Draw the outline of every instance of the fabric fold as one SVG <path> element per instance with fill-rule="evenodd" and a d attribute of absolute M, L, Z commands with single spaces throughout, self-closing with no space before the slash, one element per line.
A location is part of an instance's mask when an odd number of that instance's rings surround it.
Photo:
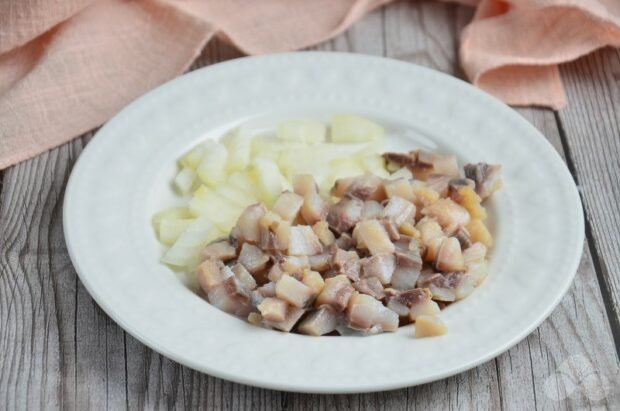
<path fill-rule="evenodd" d="M 620 10 L 609 2 L 608 8 L 602 0 L 577 0 L 569 2 L 565 0 L 514 0 L 510 3 L 491 0 L 483 0 L 471 24 L 464 29 L 461 37 L 460 60 L 467 76 L 474 84 L 509 104 L 516 105 L 536 105 L 560 109 L 567 103 L 557 64 L 573 60 L 604 46 L 620 47 Z"/>
<path fill-rule="evenodd" d="M 66 21 L 46 38 L 38 38 L 22 47 L 5 62 L 0 55 L 0 73 L 4 76 L 0 84 L 0 169 L 38 154 L 63 143 L 101 124 L 138 96 L 183 72 L 198 55 L 215 30 L 210 24 L 163 2 L 130 2 L 119 0 L 97 2 Z M 28 59 L 36 56 L 37 62 L 30 68 Z M 9 88 L 3 86 L 7 79 L 12 82 Z M 18 73 L 21 77 L 11 76 L 9 70 Z"/>

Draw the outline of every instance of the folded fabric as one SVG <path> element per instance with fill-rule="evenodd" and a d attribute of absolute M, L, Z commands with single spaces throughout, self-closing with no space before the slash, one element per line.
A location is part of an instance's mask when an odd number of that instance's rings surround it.
<path fill-rule="evenodd" d="M 246 0 L 133 0 L 11 0 L 0 2 L 0 169 L 43 152 L 103 123 L 129 102 L 154 87 L 185 71 L 210 39 L 217 33 L 248 54 L 258 54 L 299 49 L 324 41 L 341 32 L 369 11 L 391 0 L 264 0 L 253 2 Z M 566 103 L 557 65 L 607 45 L 620 47 L 620 0 L 456 0 L 477 7 L 474 19 L 461 34 L 460 59 L 465 72 L 473 83 L 510 104 L 547 106 L 557 109 Z"/>
<path fill-rule="evenodd" d="M 567 103 L 557 65 L 577 58 L 607 45 L 620 47 L 620 0 L 482 0 L 478 6 L 474 19 L 461 33 L 460 60 L 466 74 L 474 84 L 511 105 L 539 105 L 559 109 Z"/>

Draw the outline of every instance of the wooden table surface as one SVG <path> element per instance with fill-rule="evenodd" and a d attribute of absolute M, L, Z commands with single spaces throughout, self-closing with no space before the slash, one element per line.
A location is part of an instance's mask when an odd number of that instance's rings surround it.
<path fill-rule="evenodd" d="M 355 395 L 309 395 L 271 391 L 232 383 L 193 371 L 162 356 L 141 344 L 106 316 L 82 286 L 68 256 L 62 230 L 62 207 L 64 190 L 74 162 L 93 134 L 89 133 L 45 154 L 0 172 L 0 409 L 169 409 L 344 409 L 543 409 L 620 408 L 620 85 L 620 51 L 607 49 L 560 67 L 570 104 L 560 111 L 529 108 L 516 110 L 542 132 L 564 158 L 581 191 L 586 219 L 586 236 L 581 263 L 572 287 L 550 317 L 526 339 L 495 359 L 458 375 L 425 385 L 387 392 Z M 458 32 L 470 19 L 473 11 L 462 6 L 423 1 L 395 3 L 372 13 L 335 39 L 315 48 L 322 50 L 337 50 L 379 55 L 423 65 L 461 77 L 457 56 Z M 237 51 L 217 40 L 208 45 L 192 69 L 241 56 Z M 573 382 L 570 392 L 561 389 L 563 381 Z"/>

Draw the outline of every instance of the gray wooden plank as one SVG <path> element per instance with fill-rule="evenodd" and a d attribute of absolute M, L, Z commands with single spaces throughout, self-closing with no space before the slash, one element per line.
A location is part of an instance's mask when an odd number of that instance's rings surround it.
<path fill-rule="evenodd" d="M 567 406 L 580 408 L 603 405 L 612 405 L 605 400 L 592 401 L 582 392 L 578 390 L 564 401 L 555 401 L 564 395 L 560 387 L 553 387 L 549 384 L 558 367 L 567 361 L 585 361 L 590 364 L 592 369 L 601 373 L 604 381 L 608 376 L 611 380 L 618 371 L 618 358 L 615 353 L 613 337 L 607 316 L 592 257 L 586 243 L 578 271 L 573 284 L 559 306 L 543 324 L 523 342 L 497 359 L 502 379 L 509 381 L 531 381 L 533 398 L 537 408 L 550 409 Z M 520 108 L 519 112 L 543 133 L 564 159 L 563 146 L 555 115 L 551 110 Z M 513 384 L 502 385 L 503 399 L 508 403 L 523 400 L 524 393 Z M 529 372 L 531 377 L 527 378 Z"/>
<path fill-rule="evenodd" d="M 25 236 L 20 229 L 22 221 L 35 220 L 42 220 L 41 213 L 36 210 L 42 206 L 28 207 L 6 213 L 6 207 L 13 202 L 23 203 L 23 198 L 28 197 L 34 192 L 40 193 L 40 198 L 44 198 L 51 194 L 49 190 L 40 190 L 48 182 L 31 180 L 31 184 L 23 189 L 8 187 L 3 194 L 2 210 L 5 217 L 0 220 L 3 251 L 0 261 L 1 283 L 0 289 L 1 319 L 0 351 L 2 370 L 0 377 L 0 396 L 3 400 L 3 407 L 9 409 L 21 403 L 29 407 L 40 407 L 45 402 L 52 404 L 59 404 L 60 400 L 54 380 L 48 380 L 45 371 L 48 367 L 59 368 L 59 361 L 55 355 L 58 345 L 58 339 L 53 337 L 53 330 L 42 313 L 41 306 L 53 293 L 48 289 L 44 291 L 38 276 L 46 276 L 45 272 L 39 273 L 36 255 L 38 244 Z M 16 175 L 21 179 L 27 179 L 32 175 L 33 169 L 23 167 L 9 171 L 5 177 Z M 24 395 L 28 387 L 38 387 L 40 394 L 32 399 Z M 39 158 L 36 164 L 45 166 L 48 162 L 47 158 Z M 28 277 L 25 272 L 36 273 Z M 31 352 L 38 355 L 32 359 Z"/>
<path fill-rule="evenodd" d="M 186 409 L 184 392 L 185 386 L 183 379 L 183 367 L 149 349 L 133 338 L 128 335 L 127 340 L 127 391 L 132 393 L 128 398 L 129 409 Z"/>
<path fill-rule="evenodd" d="M 595 53 L 586 58 L 560 67 L 570 105 L 560 111 L 558 115 L 562 127 L 564 142 L 569 155 L 569 164 L 576 174 L 582 191 L 582 197 L 587 217 L 587 234 L 599 273 L 599 277 L 617 347 L 620 353 L 620 155 L 620 71 L 620 50 L 606 49 Z"/>
<path fill-rule="evenodd" d="M 0 348 L 3 367 L 0 376 L 0 408 L 9 409 L 85 409 L 89 406 L 123 407 L 126 403 L 124 385 L 123 331 L 109 321 L 78 282 L 67 253 L 62 232 L 62 199 L 69 172 L 83 145 L 79 139 L 7 170 L 4 174 L 4 187 L 0 209 L 1 260 L 0 267 L 2 273 L 0 291 L 1 309 Z M 122 390 L 115 389 L 119 380 L 123 385 Z"/>

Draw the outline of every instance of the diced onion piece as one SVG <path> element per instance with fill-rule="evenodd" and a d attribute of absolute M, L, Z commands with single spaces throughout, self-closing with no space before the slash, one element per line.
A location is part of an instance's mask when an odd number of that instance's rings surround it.
<path fill-rule="evenodd" d="M 227 200 L 241 207 L 245 207 L 257 201 L 256 197 L 244 193 L 240 190 L 233 186 L 228 183 L 223 183 L 215 187 L 215 191 L 221 196 Z"/>
<path fill-rule="evenodd" d="M 173 208 L 169 208 L 161 211 L 155 214 L 152 218 L 152 222 L 157 231 L 159 231 L 160 222 L 165 218 L 182 219 L 193 218 L 194 216 L 188 208 L 182 207 L 175 207 Z"/>
<path fill-rule="evenodd" d="M 187 228 L 178 238 L 176 242 L 167 251 L 162 258 L 162 262 L 179 267 L 192 267 L 198 264 L 200 257 L 200 251 L 210 242 L 221 236 L 222 232 L 212 223 L 208 217 L 202 216 L 193 221 Z"/>
<path fill-rule="evenodd" d="M 279 124 L 277 130 L 277 139 L 285 141 L 297 141 L 314 144 L 325 142 L 326 130 L 325 125 L 321 122 L 309 120 L 290 120 Z"/>
<path fill-rule="evenodd" d="M 280 154 L 284 149 L 284 145 L 283 144 L 268 137 L 261 136 L 255 137 L 252 141 L 251 153 L 253 159 L 260 158 L 272 161 L 278 161 Z"/>
<path fill-rule="evenodd" d="M 388 177 L 391 180 L 399 179 L 400 178 L 404 178 L 408 180 L 413 178 L 413 173 L 412 175 L 411 171 L 407 168 L 404 167 L 399 169 L 393 173 Z"/>
<path fill-rule="evenodd" d="M 189 203 L 189 208 L 194 216 L 206 216 L 217 225 L 220 230 L 227 232 L 233 227 L 242 211 L 242 208 L 229 201 L 222 197 L 213 190 L 203 185 L 197 189 Z"/>
<path fill-rule="evenodd" d="M 227 184 L 237 189 L 245 194 L 254 198 L 258 198 L 258 191 L 255 179 L 252 173 L 248 172 L 234 172 L 227 178 Z"/>
<path fill-rule="evenodd" d="M 170 246 L 175 242 L 178 238 L 188 227 L 194 220 L 190 219 L 165 218 L 161 220 L 159 227 L 159 239 L 162 244 Z"/>
<path fill-rule="evenodd" d="M 301 150 L 287 151 L 283 152 L 279 159 L 278 164 L 283 173 L 288 179 L 292 180 L 295 175 L 309 174 L 313 176 L 317 182 L 322 181 L 327 172 L 327 163 L 325 159 L 317 156 L 316 151 L 309 148 L 305 150 Z"/>
<path fill-rule="evenodd" d="M 355 153 L 354 157 L 359 163 L 363 169 L 376 175 L 383 178 L 389 177 L 390 175 L 386 168 L 385 160 L 382 155 L 385 145 L 383 139 L 366 144 L 365 147 Z"/>
<path fill-rule="evenodd" d="M 199 144 L 193 148 L 180 158 L 179 162 L 182 167 L 187 167 L 195 170 L 200 163 L 204 155 L 206 150 L 205 148 L 205 144 Z"/>
<path fill-rule="evenodd" d="M 193 196 L 188 205 L 190 210 L 194 216 L 197 216 L 213 214 L 226 214 L 230 211 L 230 207 L 239 208 L 239 207 L 233 205 L 227 200 L 221 196 L 212 189 L 203 185 L 195 191 Z"/>
<path fill-rule="evenodd" d="M 178 172 L 173 181 L 174 186 L 178 190 L 180 194 L 188 194 L 194 185 L 196 174 L 192 169 L 188 167 L 184 167 Z"/>
<path fill-rule="evenodd" d="M 299 152 L 309 148 L 314 146 L 305 142 L 299 141 L 284 141 L 282 142 L 283 148 L 282 152 L 295 151 Z M 315 147 L 320 147 L 323 145 L 319 144 Z"/>
<path fill-rule="evenodd" d="M 359 161 L 369 156 L 374 155 L 382 155 L 385 150 L 385 142 L 382 140 L 376 140 L 365 144 L 362 148 L 355 152 L 353 156 Z"/>
<path fill-rule="evenodd" d="M 255 176 L 259 187 L 259 198 L 269 206 L 271 206 L 278 197 L 283 189 L 282 176 L 277 165 L 273 162 L 262 159 L 255 159 L 253 163 Z"/>
<path fill-rule="evenodd" d="M 290 179 L 285 176 L 281 174 L 280 175 L 282 187 L 282 191 L 288 191 L 292 192 L 293 191 L 293 187 Z"/>
<path fill-rule="evenodd" d="M 354 158 L 348 157 L 340 157 L 330 161 L 329 166 L 331 169 L 331 175 L 337 179 L 342 178 L 358 176 L 364 174 L 364 170 Z"/>
<path fill-rule="evenodd" d="M 303 149 L 292 149 L 283 151 L 279 159 L 278 163 L 283 173 L 287 178 L 291 179 L 298 174 L 311 174 L 319 185 L 327 175 L 329 168 L 329 162 L 337 158 L 346 157 L 350 157 L 351 147 L 347 145 L 327 144 L 320 144 L 313 146 L 308 146 Z"/>
<path fill-rule="evenodd" d="M 361 159 L 361 165 L 365 170 L 382 178 L 387 178 L 390 176 L 389 172 L 385 168 L 385 160 L 381 155 L 377 154 L 372 154 L 374 155 L 369 155 Z"/>
<path fill-rule="evenodd" d="M 339 143 L 364 142 L 380 139 L 384 137 L 384 129 L 379 125 L 363 117 L 349 114 L 339 114 L 333 116 L 331 120 L 331 136 L 332 142 Z"/>
<path fill-rule="evenodd" d="M 329 192 L 337 180 L 342 179 L 359 176 L 364 174 L 364 169 L 352 158 L 342 157 L 330 161 L 329 166 L 329 175 L 325 178 L 321 184 L 321 193 L 324 194 Z"/>
<path fill-rule="evenodd" d="M 202 160 L 198 166 L 196 171 L 200 179 L 207 185 L 213 186 L 226 180 L 226 164 L 228 155 L 228 151 L 223 144 L 216 142 L 209 142 L 206 146 L 205 153 Z"/>
<path fill-rule="evenodd" d="M 226 167 L 229 172 L 243 170 L 250 164 L 252 147 L 251 142 L 252 142 L 251 135 L 247 127 L 241 126 L 223 138 L 222 142 L 227 149 L 228 153 L 228 158 Z"/>

